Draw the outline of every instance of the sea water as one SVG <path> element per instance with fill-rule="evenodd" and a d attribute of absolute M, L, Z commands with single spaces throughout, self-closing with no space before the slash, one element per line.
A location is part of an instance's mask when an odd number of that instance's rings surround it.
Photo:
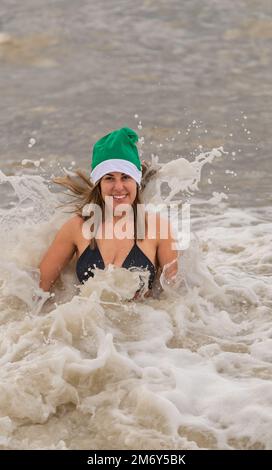
<path fill-rule="evenodd" d="M 171 283 L 161 276 L 163 291 L 154 298 L 131 300 L 138 285 L 137 273 L 114 267 L 99 272 L 81 288 L 76 278 L 74 261 L 67 267 L 55 289 L 55 296 L 48 299 L 38 288 L 38 264 L 60 225 L 69 217 L 58 205 L 60 194 L 50 191 L 42 175 L 6 176 L 1 172 L 1 183 L 8 184 L 13 192 L 13 206 L 1 209 L 1 378 L 0 419 L 2 448 L 39 448 L 124 449 L 271 448 L 271 428 L 271 281 L 272 259 L 268 249 L 271 238 L 271 224 L 265 222 L 270 210 L 227 208 L 227 202 L 210 200 L 192 203 L 190 247 L 180 252 L 178 278 Z M 201 180 L 201 167 L 222 154 L 222 149 L 215 149 L 191 163 L 181 158 L 161 166 L 147 188 L 161 187 L 160 175 L 167 176 L 170 192 L 179 189 L 184 194 Z M 156 192 L 153 196 L 159 203 L 170 198 Z M 182 181 L 186 169 L 190 177 Z"/>
<path fill-rule="evenodd" d="M 39 0 L 14 1 L 1 0 L 0 59 L 1 123 L 0 148 L 0 242 L 0 449 L 272 449 L 272 387 L 272 346 L 271 165 L 271 8 L 268 2 L 236 2 L 235 9 L 225 0 L 111 2 L 65 1 L 43 2 Z M 157 289 L 153 298 L 132 300 L 139 281 L 137 273 L 111 267 L 80 286 L 75 274 L 75 259 L 63 272 L 50 298 L 39 290 L 39 262 L 62 224 L 71 216 L 61 204 L 66 198 L 52 184 L 52 177 L 72 172 L 78 167 L 90 170 L 90 146 L 105 133 L 128 124 L 139 132 L 141 155 L 158 171 L 143 193 L 147 204 L 177 204 L 176 230 L 186 227 L 185 204 L 190 206 L 190 237 L 188 245 L 180 251 L 178 277 L 170 284 L 163 274 L 160 280 L 163 290 Z"/>

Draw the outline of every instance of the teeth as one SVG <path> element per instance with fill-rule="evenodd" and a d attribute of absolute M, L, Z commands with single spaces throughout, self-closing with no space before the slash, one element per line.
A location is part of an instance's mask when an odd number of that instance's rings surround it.
<path fill-rule="evenodd" d="M 118 199 L 122 199 L 126 197 L 126 195 L 122 195 L 124 196 L 113 196 L 113 198 Z"/>

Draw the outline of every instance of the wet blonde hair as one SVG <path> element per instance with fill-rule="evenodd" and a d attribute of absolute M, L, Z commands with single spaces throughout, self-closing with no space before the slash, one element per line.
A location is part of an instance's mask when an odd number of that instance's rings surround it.
<path fill-rule="evenodd" d="M 89 216 L 85 217 L 82 213 L 85 206 L 89 204 L 96 204 L 102 209 L 102 220 L 104 220 L 105 210 L 105 203 L 102 197 L 100 184 L 101 180 L 100 180 L 94 185 L 90 180 L 89 176 L 81 170 L 76 170 L 74 176 L 67 175 L 63 177 L 57 177 L 53 179 L 55 183 L 69 190 L 69 195 L 72 199 L 67 203 L 73 206 L 71 212 L 76 214 L 83 218 L 83 220 L 87 220 Z M 137 183 L 137 190 L 135 199 L 132 205 L 134 216 L 134 236 L 135 240 L 140 240 L 143 238 L 138 238 L 137 233 L 137 205 L 143 203 L 141 194 L 147 183 L 156 172 L 150 168 L 150 164 L 146 162 L 142 162 L 142 179 L 141 188 Z M 95 247 L 95 239 L 93 238 L 90 242 L 91 249 Z"/>

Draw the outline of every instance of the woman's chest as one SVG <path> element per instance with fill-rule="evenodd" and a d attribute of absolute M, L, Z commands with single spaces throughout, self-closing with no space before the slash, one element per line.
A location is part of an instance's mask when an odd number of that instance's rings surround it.
<path fill-rule="evenodd" d="M 128 240 L 97 240 L 97 244 L 105 265 L 112 264 L 121 267 L 127 259 L 134 256 L 138 256 L 139 251 L 137 248 L 135 251 L 135 241 L 130 239 Z M 137 240 L 137 246 L 146 257 L 155 265 L 156 255 L 156 245 L 154 240 Z"/>
<path fill-rule="evenodd" d="M 105 266 L 112 264 L 121 267 L 127 259 L 136 253 L 136 257 L 139 250 L 135 250 L 135 243 L 134 239 L 128 239 L 120 240 L 96 239 L 96 243 Z M 137 240 L 137 246 L 146 257 L 156 266 L 156 240 Z M 77 257 L 79 258 L 86 249 L 90 242 L 84 238 L 78 240 L 77 247 Z"/>

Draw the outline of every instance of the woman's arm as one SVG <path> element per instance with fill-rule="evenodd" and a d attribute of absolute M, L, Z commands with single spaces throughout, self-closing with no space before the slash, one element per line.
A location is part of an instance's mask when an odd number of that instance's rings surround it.
<path fill-rule="evenodd" d="M 177 260 L 178 256 L 178 252 L 176 249 L 175 237 L 174 239 L 172 228 L 169 221 L 158 216 L 157 225 L 157 238 L 158 242 L 157 251 L 157 259 L 160 267 L 163 272 L 164 269 L 164 274 L 167 280 L 174 278 L 177 273 L 178 269 L 178 265 Z"/>
<path fill-rule="evenodd" d="M 49 291 L 53 284 L 59 276 L 64 267 L 65 267 L 74 255 L 76 248 L 74 241 L 74 233 L 75 217 L 64 224 L 58 232 L 54 240 L 45 254 L 42 259 L 39 267 L 40 269 L 40 287 L 45 291 Z"/>

